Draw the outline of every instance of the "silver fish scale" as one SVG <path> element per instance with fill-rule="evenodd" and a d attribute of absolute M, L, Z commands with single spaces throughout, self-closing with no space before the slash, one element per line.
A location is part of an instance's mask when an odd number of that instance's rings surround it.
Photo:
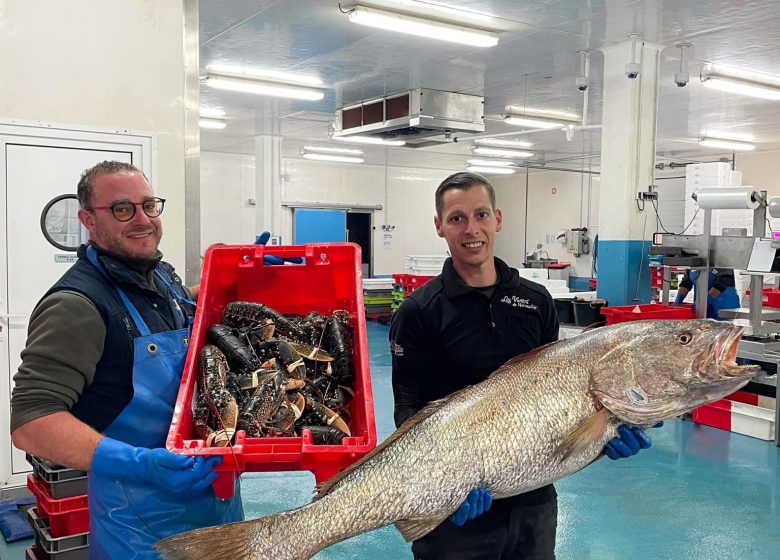
<path fill-rule="evenodd" d="M 732 362 L 742 329 L 710 320 L 684 321 L 638 321 L 607 327 L 527 354 L 511 362 L 479 384 L 466 389 L 431 407 L 429 415 L 358 465 L 334 485 L 322 498 L 302 508 L 248 522 L 198 530 L 168 538 L 158 545 L 169 560 L 184 560 L 191 557 L 228 557 L 238 560 L 303 560 L 334 543 L 381 526 L 404 521 L 405 529 L 417 536 L 442 521 L 457 508 L 471 488 L 486 486 L 498 498 L 532 490 L 576 471 L 593 461 L 616 431 L 619 421 L 609 412 L 607 430 L 600 436 L 582 432 L 576 446 L 568 446 L 568 457 L 560 453 L 562 443 L 601 409 L 590 390 L 597 391 L 604 404 L 627 421 L 646 426 L 725 396 L 747 383 L 758 372 L 758 366 L 738 366 Z M 633 403 L 631 390 L 648 391 L 641 402 Z"/>
<path fill-rule="evenodd" d="M 535 489 L 582 468 L 598 457 L 607 440 L 614 436 L 618 422 L 613 420 L 604 436 L 590 445 L 585 452 L 560 462 L 552 456 L 564 437 L 598 411 L 595 402 L 587 393 L 589 378 L 586 348 L 573 339 L 495 373 L 483 383 L 468 388 L 455 396 L 438 411 L 414 427 L 405 435 L 343 479 L 323 498 L 296 511 L 284 528 L 297 537 L 288 543 L 261 553 L 262 545 L 258 542 L 258 557 L 300 559 L 308 558 L 322 548 L 354 535 L 405 519 L 434 518 L 442 520 L 456 510 L 470 490 L 478 486 L 487 487 L 498 499 Z M 306 533 L 312 540 L 301 538 Z"/>

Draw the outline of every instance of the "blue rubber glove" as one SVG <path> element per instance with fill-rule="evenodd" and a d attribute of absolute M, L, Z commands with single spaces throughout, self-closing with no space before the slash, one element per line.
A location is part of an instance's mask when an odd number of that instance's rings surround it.
<path fill-rule="evenodd" d="M 680 293 L 678 292 L 675 299 L 675 304 L 680 305 L 678 304 L 682 304 L 687 296 L 687 294 L 684 295 Z"/>
<path fill-rule="evenodd" d="M 607 456 L 613 460 L 630 457 L 636 454 L 641 449 L 646 449 L 651 447 L 652 441 L 643 429 L 639 427 L 623 424 L 618 427 L 619 437 L 615 437 L 607 443 L 604 449 Z M 662 426 L 664 422 L 660 422 L 654 426 L 654 428 Z"/>
<path fill-rule="evenodd" d="M 264 264 L 269 265 L 281 265 L 287 262 L 298 264 L 303 263 L 303 257 L 294 257 L 284 258 L 274 255 L 264 255 Z M 256 237 L 255 244 L 266 245 L 271 235 L 269 231 L 265 231 Z"/>
<path fill-rule="evenodd" d="M 473 519 L 489 510 L 492 504 L 492 493 L 485 488 L 479 487 L 470 491 L 465 501 L 461 505 L 449 518 L 451 522 L 457 526 L 463 526 L 469 520 Z"/>
<path fill-rule="evenodd" d="M 153 483 L 162 488 L 175 492 L 182 492 L 190 490 L 201 490 L 211 485 L 218 475 L 213 469 L 222 462 L 222 458 L 217 456 L 206 459 L 202 456 L 192 457 L 175 454 L 161 448 L 152 449 L 138 448 L 111 438 L 104 438 L 98 445 L 93 456 L 92 471 L 96 474 L 110 479 L 121 480 L 134 480 Z"/>

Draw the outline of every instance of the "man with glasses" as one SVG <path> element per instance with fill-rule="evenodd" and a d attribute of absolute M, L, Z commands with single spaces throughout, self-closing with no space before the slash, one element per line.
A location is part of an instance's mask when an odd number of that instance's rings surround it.
<path fill-rule="evenodd" d="M 234 500 L 217 501 L 211 488 L 219 458 L 205 459 L 172 454 L 164 448 L 183 369 L 195 303 L 170 264 L 164 262 L 158 248 L 162 235 L 161 215 L 166 200 L 156 197 L 143 172 L 128 163 L 103 162 L 85 171 L 78 185 L 79 219 L 90 234 L 90 243 L 79 248 L 78 260 L 44 296 L 31 315 L 27 342 L 13 390 L 11 428 L 16 447 L 64 466 L 89 471 L 90 558 L 158 558 L 153 546 L 159 539 L 191 529 L 241 520 L 243 515 L 238 489 Z"/>

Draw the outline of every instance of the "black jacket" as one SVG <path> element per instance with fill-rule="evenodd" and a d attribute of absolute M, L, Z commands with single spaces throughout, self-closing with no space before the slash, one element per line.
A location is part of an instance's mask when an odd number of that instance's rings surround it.
<path fill-rule="evenodd" d="M 457 274 L 450 259 L 446 259 L 442 274 L 408 296 L 393 316 L 390 331 L 392 359 L 392 378 L 395 403 L 394 418 L 398 427 L 428 403 L 483 380 L 500 366 L 510 359 L 558 339 L 559 324 L 551 295 L 544 287 L 520 277 L 518 272 L 496 257 L 499 281 L 490 297 L 464 283 Z M 550 485 L 503 502 L 541 503 L 554 497 L 554 488 Z"/>
<path fill-rule="evenodd" d="M 450 258 L 445 262 L 442 274 L 411 294 L 394 314 L 390 330 L 393 386 L 395 401 L 395 420 L 397 427 L 428 403 L 483 380 L 507 360 L 558 339 L 559 325 L 552 298 L 544 287 L 520 277 L 518 272 L 495 258 L 499 281 L 491 297 L 464 284 L 456 272 Z"/>

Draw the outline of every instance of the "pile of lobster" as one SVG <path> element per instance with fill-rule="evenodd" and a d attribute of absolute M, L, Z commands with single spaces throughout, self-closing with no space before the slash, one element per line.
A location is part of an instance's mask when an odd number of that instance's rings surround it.
<path fill-rule="evenodd" d="M 207 331 L 208 344 L 201 349 L 197 396 L 195 401 L 194 420 L 196 438 L 204 440 L 207 446 L 222 447 L 230 444 L 237 430 L 244 430 L 250 438 L 302 436 L 303 430 L 310 430 L 315 444 L 340 444 L 343 438 L 351 435 L 348 408 L 354 395 L 353 386 L 354 375 L 352 357 L 353 338 L 352 317 L 347 311 L 336 311 L 328 316 L 313 312 L 305 316 L 283 315 L 263 304 L 250 302 L 232 302 L 225 307 L 221 324 L 213 324 Z"/>

